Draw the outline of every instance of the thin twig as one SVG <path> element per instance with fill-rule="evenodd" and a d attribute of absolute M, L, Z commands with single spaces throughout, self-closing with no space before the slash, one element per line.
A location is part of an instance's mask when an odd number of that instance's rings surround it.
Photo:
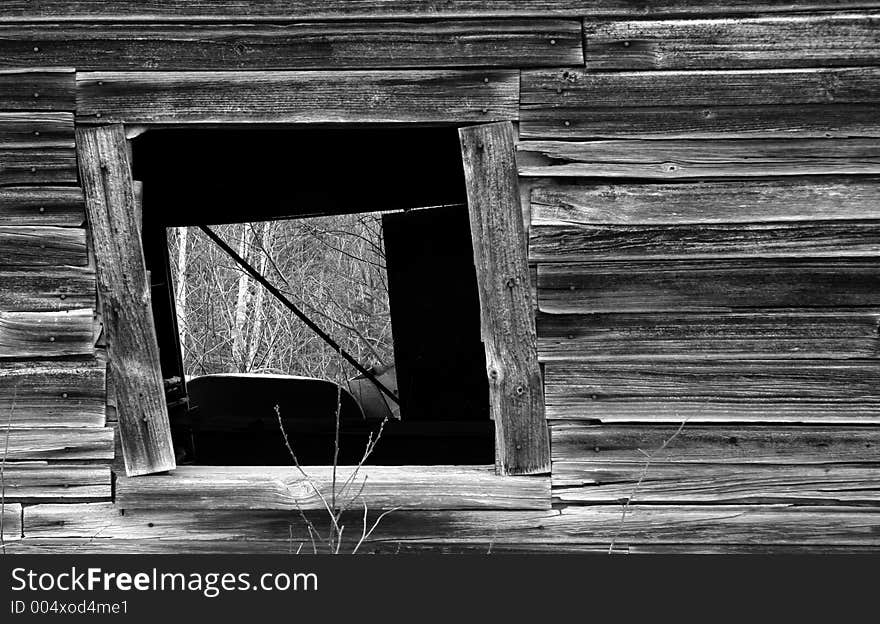
<path fill-rule="evenodd" d="M 615 543 L 623 529 L 626 519 L 628 509 L 632 501 L 638 492 L 641 485 L 646 477 L 652 461 L 660 453 L 674 440 L 680 435 L 688 419 L 686 418 L 680 425 L 673 435 L 663 442 L 663 444 L 653 452 L 649 454 L 639 449 L 646 458 L 645 464 L 638 480 L 624 503 L 620 521 L 609 545 L 608 554 L 613 554 Z"/>
<path fill-rule="evenodd" d="M 13 392 L 13 396 L 7 423 L 5 435 L 4 453 L 0 462 L 0 546 L 4 555 L 6 554 L 5 531 L 5 508 L 6 500 L 5 493 L 6 489 L 5 478 L 5 467 L 8 455 L 12 421 L 17 399 L 18 384 L 16 383 Z"/>

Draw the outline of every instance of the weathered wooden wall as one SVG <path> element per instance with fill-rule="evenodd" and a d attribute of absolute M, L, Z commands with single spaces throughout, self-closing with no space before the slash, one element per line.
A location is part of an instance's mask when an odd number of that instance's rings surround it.
<path fill-rule="evenodd" d="M 648 552 L 859 551 L 880 547 L 880 376 L 878 364 L 880 313 L 880 1 L 744 0 L 734 2 L 570 0 L 411 2 L 138 2 L 10 0 L 0 6 L 0 420 L 6 440 L 4 539 L 20 551 L 180 552 L 286 551 L 308 537 L 291 506 L 295 482 L 269 480 L 248 499 L 209 511 L 195 491 L 189 499 L 160 476 L 119 481 L 112 497 L 113 430 L 106 420 L 105 362 L 95 299 L 95 279 L 76 168 L 74 123 L 397 122 L 464 124 L 505 119 L 519 121 L 518 161 L 521 191 L 530 223 L 530 251 L 552 458 L 552 490 L 544 477 L 523 477 L 504 488 L 479 469 L 430 474 L 412 496 L 431 497 L 433 478 L 465 492 L 425 511 L 395 511 L 383 521 L 370 543 L 373 550 L 588 551 Z M 377 506 L 400 502 L 383 498 L 403 477 L 393 472 L 376 495 Z M 182 471 L 181 486 L 198 489 L 206 477 Z M 222 491 L 239 477 L 208 483 Z M 479 500 L 471 486 L 494 494 Z"/>

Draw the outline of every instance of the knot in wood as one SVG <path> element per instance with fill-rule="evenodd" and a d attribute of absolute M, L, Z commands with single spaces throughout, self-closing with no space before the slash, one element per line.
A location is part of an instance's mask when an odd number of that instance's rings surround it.
<path fill-rule="evenodd" d="M 512 277 L 511 277 L 506 280 L 505 284 L 508 289 L 513 289 L 516 285 L 517 283 L 516 278 Z"/>
<path fill-rule="evenodd" d="M 521 385 L 520 385 L 515 388 L 515 392 L 517 396 L 521 396 L 525 392 L 525 388 Z"/>

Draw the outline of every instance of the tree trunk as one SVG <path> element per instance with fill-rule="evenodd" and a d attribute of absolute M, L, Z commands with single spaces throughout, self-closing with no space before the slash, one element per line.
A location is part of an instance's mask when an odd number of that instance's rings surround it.
<path fill-rule="evenodd" d="M 247 364 L 246 329 L 247 311 L 250 295 L 250 278 L 244 270 L 239 269 L 238 287 L 233 328 L 233 343 L 232 347 L 234 372 L 245 372 Z M 238 255 L 247 261 L 250 254 L 250 238 L 247 224 L 242 224 L 241 236 L 237 251 Z"/>

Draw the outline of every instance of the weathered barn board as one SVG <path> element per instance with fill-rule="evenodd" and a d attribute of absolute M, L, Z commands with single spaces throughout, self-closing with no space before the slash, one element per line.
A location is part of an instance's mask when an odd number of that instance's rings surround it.
<path fill-rule="evenodd" d="M 837 463 L 852 465 L 861 463 L 874 464 L 880 445 L 880 426 L 806 426 L 776 425 L 771 427 L 758 425 L 703 425 L 686 423 L 681 432 L 662 455 L 664 462 L 688 463 L 795 465 Z M 586 421 L 555 421 L 550 424 L 554 471 L 578 470 L 573 464 L 608 462 L 636 463 L 645 461 L 645 455 L 658 449 L 677 432 L 681 423 L 662 425 L 600 425 Z"/>
<path fill-rule="evenodd" d="M 880 408 L 880 362 L 872 360 L 857 361 L 809 360 L 789 361 L 767 360 L 710 361 L 682 363 L 671 361 L 653 363 L 633 362 L 568 362 L 548 363 L 545 368 L 545 387 L 554 387 L 554 393 L 568 392 L 572 396 L 591 396 L 598 401 L 624 401 L 633 399 L 681 397 L 746 400 L 758 402 L 784 399 L 808 401 L 865 402 L 867 407 Z"/>
<path fill-rule="evenodd" d="M 702 177 L 750 177 L 837 174 L 880 174 L 880 143 L 875 139 L 823 139 L 768 139 L 660 140 L 526 141 L 518 145 L 517 162 L 520 176 L 576 176 L 649 178 L 654 179 L 676 179 Z"/>
<path fill-rule="evenodd" d="M 0 226 L 12 225 L 21 226 L 30 225 L 80 227 L 85 221 L 82 191 L 77 187 L 34 186 L 36 187 L 18 187 L 0 188 Z"/>
<path fill-rule="evenodd" d="M 483 71 L 434 70 L 416 71 L 397 70 L 377 71 L 291 72 L 86 72 L 77 75 L 77 120 L 83 122 L 169 123 L 210 122 L 283 122 L 287 123 L 358 122 L 441 122 L 488 121 L 518 118 L 519 71 L 490 69 Z"/>
<path fill-rule="evenodd" d="M 543 183 L 532 187 L 531 200 L 533 225 L 555 224 L 671 225 L 678 224 L 783 223 L 805 221 L 864 221 L 880 219 L 880 177 L 798 177 L 794 178 L 738 181 L 719 180 L 694 183 L 634 184 Z"/>
<path fill-rule="evenodd" d="M 238 0 L 167 0 L 146 3 L 141 0 L 117 0 L 109 4 L 104 0 L 42 0 L 38 3 L 28 0 L 6 0 L 0 14 L 0 21 L 125 21 L 185 19 L 189 21 L 235 21 L 398 18 L 414 19 L 425 18 L 494 17 L 515 16 L 538 17 L 556 15 L 572 17 L 614 15 L 644 16 L 674 14 L 716 14 L 860 9 L 878 6 L 875 0 L 744 0 L 703 2 L 698 0 L 664 0 L 647 4 L 641 0 L 596 0 L 586 3 L 581 0 L 521 0 L 515 3 L 508 0 L 450 0 L 440 3 L 417 0 L 364 0 L 357 2 L 346 0 L 302 0 L 292 4 L 285 0 L 265 0 L 257 3 Z"/>
<path fill-rule="evenodd" d="M 621 260 L 721 258 L 836 257 L 845 252 L 847 256 L 863 256 L 876 257 L 880 251 L 880 221 L 835 223 L 819 222 L 785 222 L 754 224 L 704 224 L 645 225 L 533 223 L 530 231 L 529 260 L 541 262 L 573 262 L 595 260 Z"/>
<path fill-rule="evenodd" d="M 23 148 L 5 149 L 0 143 L 0 185 L 55 184 L 74 183 L 76 179 L 76 160 L 73 148 Z"/>
<path fill-rule="evenodd" d="M 553 313 L 684 311 L 723 310 L 760 307 L 777 308 L 869 306 L 880 305 L 880 274 L 875 260 L 816 259 L 730 259 L 726 260 L 638 260 L 579 263 L 538 264 L 538 288 L 539 310 Z"/>
<path fill-rule="evenodd" d="M 835 312 L 807 312 L 803 311 L 718 313 L 602 314 L 570 315 L 539 314 L 537 318 L 539 359 L 544 362 L 566 360 L 673 358 L 679 359 L 834 358 L 873 358 L 880 355 L 880 340 L 878 336 L 880 313 L 844 311 Z"/>
<path fill-rule="evenodd" d="M 0 226 L 0 266 L 59 266 L 63 265 L 82 266 L 87 265 L 86 240 L 86 231 L 82 228 L 76 228 L 45 226 Z"/>
<path fill-rule="evenodd" d="M 74 148 L 74 120 L 72 112 L 0 112 L 0 149 L 9 150 L 14 148 L 23 149 Z"/>
<path fill-rule="evenodd" d="M 714 139 L 785 138 L 880 137 L 879 104 L 810 104 L 768 105 L 753 105 L 730 106 L 678 107 L 673 106 L 598 108 L 560 108 L 524 106 L 520 109 L 520 136 L 525 139 L 644 138 L 657 139 Z"/>
<path fill-rule="evenodd" d="M 592 419 L 606 423 L 680 423 L 684 421 L 696 423 L 761 423 L 767 425 L 776 423 L 835 424 L 871 424 L 880 423 L 880 404 L 864 402 L 774 401 L 715 399 L 699 397 L 633 399 L 625 401 L 612 401 L 594 400 L 591 395 L 571 393 L 569 389 L 556 386 L 546 388 L 547 420 L 575 420 Z"/>
<path fill-rule="evenodd" d="M 495 423 L 496 463 L 500 474 L 532 474 L 550 472 L 550 455 L 539 364 L 537 359 L 534 311 L 531 301 L 529 272 L 525 249 L 526 241 L 516 173 L 514 131 L 509 122 L 459 129 L 467 192 L 470 227 L 480 304 L 481 335 L 485 350 L 491 415 Z"/>
<path fill-rule="evenodd" d="M 6 542 L 20 540 L 22 532 L 22 505 L 15 503 L 4 504 L 0 510 L 0 527 L 2 527 L 2 540 L 4 547 Z"/>
<path fill-rule="evenodd" d="M 0 70 L 0 110 L 9 111 L 74 111 L 76 102 L 75 95 L 75 75 L 73 69 L 44 69 L 37 67 L 33 68 Z"/>
<path fill-rule="evenodd" d="M 553 501 L 563 504 L 600 504 L 621 503 L 632 497 L 632 503 L 699 503 L 703 504 L 792 503 L 818 505 L 877 505 L 880 501 L 880 468 L 875 465 L 857 466 L 823 465 L 773 466 L 764 465 L 686 464 L 665 462 L 666 455 L 674 455 L 675 447 L 668 448 L 645 469 L 645 461 L 630 463 L 581 463 L 555 468 L 553 479 Z"/>
<path fill-rule="evenodd" d="M 584 20 L 584 34 L 587 68 L 592 71 L 670 69 L 815 67 L 877 65 L 880 60 L 880 13 L 870 12 L 799 15 L 777 15 L 756 17 L 648 20 Z"/>
<path fill-rule="evenodd" d="M 109 466 L 99 466 L 37 463 L 33 462 L 7 462 L 3 469 L 4 494 L 7 504 L 13 502 L 36 502 L 56 500 L 74 502 L 93 500 L 109 500 L 111 496 L 111 472 Z"/>
<path fill-rule="evenodd" d="M 116 501 L 122 508 L 242 510 L 325 510 L 322 496 L 330 500 L 333 466 L 312 466 L 307 468 L 308 480 L 297 468 L 290 466 L 180 466 L 171 474 L 134 478 L 118 477 L 116 484 Z M 355 467 L 345 466 L 337 470 L 337 502 L 351 500 L 354 508 L 361 508 L 364 502 L 369 509 L 549 509 L 549 477 L 527 477 L 497 476 L 491 466 L 363 466 L 345 491 L 341 489 Z M 365 479 L 367 484 L 361 493 L 361 486 Z"/>
<path fill-rule="evenodd" d="M 70 311 L 50 312 L 0 312 L 0 360 L 10 358 L 50 358 L 68 356 L 93 355 L 95 338 L 94 321 L 94 313 L 92 309 L 83 309 Z"/>
<path fill-rule="evenodd" d="M 0 423 L 7 426 L 20 427 L 52 426 L 57 427 L 100 427 L 104 426 L 105 394 L 105 366 L 95 362 L 25 362 L 0 363 Z"/>
<path fill-rule="evenodd" d="M 0 311 L 51 311 L 81 309 L 96 306 L 96 288 L 94 271 L 86 267 L 67 267 L 60 267 L 17 269 L 0 269 Z"/>
<path fill-rule="evenodd" d="M 0 26 L 0 67 L 21 67 L 38 63 L 43 67 L 57 65 L 76 67 L 78 71 L 109 70 L 257 70 L 460 67 L 464 66 L 529 67 L 583 65 L 581 20 L 496 20 L 492 19 L 407 22 L 374 21 L 338 23 L 248 24 L 219 25 L 186 23 L 148 24 L 41 24 Z"/>
<path fill-rule="evenodd" d="M 104 327 L 107 333 L 110 370 L 113 377 L 117 409 L 126 473 L 130 476 L 174 469 L 175 462 L 156 337 L 150 305 L 150 295 L 144 260 L 125 136 L 121 125 L 76 130 L 81 175 L 94 251 Z"/>
<path fill-rule="evenodd" d="M 90 427 L 86 428 L 47 427 L 28 429 L 19 429 L 13 428 L 9 430 L 7 460 L 60 460 L 64 461 L 81 460 L 110 460 L 114 459 L 113 430 L 109 428 Z M 7 437 L 5 429 L 2 435 L 5 450 Z"/>
<path fill-rule="evenodd" d="M 666 139 L 694 137 L 714 138 L 767 137 L 880 136 L 877 113 L 880 109 L 880 67 L 858 67 L 834 69 L 814 69 L 667 71 L 592 73 L 575 69 L 523 71 L 521 89 L 521 134 L 523 138 L 657 137 Z"/>
<path fill-rule="evenodd" d="M 880 544 L 876 532 L 880 511 L 872 508 L 835 506 L 819 507 L 788 505 L 646 505 L 633 504 L 628 510 L 626 523 L 620 524 L 621 505 L 570 506 L 558 511 L 534 512 L 446 511 L 394 512 L 385 517 L 372 536 L 370 543 L 395 543 L 469 544 L 481 547 L 486 552 L 505 545 L 561 546 L 560 552 L 573 545 L 603 544 L 606 550 L 612 539 L 622 546 L 629 544 L 706 544 L 875 545 Z M 76 520 L 76 513 L 39 505 L 27 509 L 24 525 L 25 536 L 47 536 L 54 532 L 109 542 L 113 539 L 99 540 L 98 530 L 103 527 L 110 534 L 129 534 L 142 530 L 156 542 L 168 535 L 170 543 L 189 527 L 194 534 L 203 525 L 205 538 L 209 538 L 208 523 L 213 522 L 217 534 L 240 536 L 249 534 L 248 525 L 239 514 L 236 528 L 233 518 L 219 513 L 186 523 L 167 511 L 157 518 L 165 531 L 158 535 L 158 526 L 149 527 L 150 516 L 135 516 L 130 529 L 123 518 L 102 523 L 96 518 L 91 525 Z M 282 533 L 277 539 L 286 540 L 292 553 L 305 540 L 307 550 L 310 541 L 296 513 L 281 519 L 264 514 L 253 520 L 253 533 L 263 536 L 274 533 L 276 526 Z M 84 505 L 77 505 L 80 515 Z"/>

